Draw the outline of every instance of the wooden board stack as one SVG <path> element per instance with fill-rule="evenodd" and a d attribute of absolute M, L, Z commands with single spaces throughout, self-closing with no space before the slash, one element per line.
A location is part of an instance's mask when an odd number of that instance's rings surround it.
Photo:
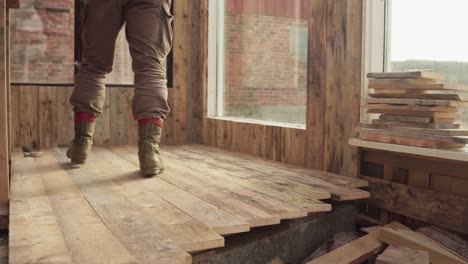
<path fill-rule="evenodd" d="M 388 143 L 421 147 L 444 149 L 463 148 L 468 142 L 468 129 L 464 129 L 461 124 L 461 113 L 463 108 L 468 108 L 468 86 L 447 84 L 442 83 L 442 75 L 428 72 L 392 72 L 390 73 L 368 73 L 369 89 L 373 89 L 366 101 L 367 113 L 379 114 L 379 118 L 372 120 L 372 124 L 361 124 L 358 129 L 360 139 Z"/>

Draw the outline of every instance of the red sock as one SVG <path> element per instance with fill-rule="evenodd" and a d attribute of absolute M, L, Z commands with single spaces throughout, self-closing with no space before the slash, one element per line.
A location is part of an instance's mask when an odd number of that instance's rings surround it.
<path fill-rule="evenodd" d="M 86 121 L 92 123 L 96 121 L 96 117 L 91 115 L 87 113 L 81 112 L 76 112 L 74 116 L 75 121 Z"/>
<path fill-rule="evenodd" d="M 162 119 L 158 118 L 150 118 L 146 119 L 142 119 L 138 120 L 138 124 L 140 125 L 144 125 L 149 123 L 153 123 L 157 126 L 162 128 L 163 126 L 164 121 Z"/>

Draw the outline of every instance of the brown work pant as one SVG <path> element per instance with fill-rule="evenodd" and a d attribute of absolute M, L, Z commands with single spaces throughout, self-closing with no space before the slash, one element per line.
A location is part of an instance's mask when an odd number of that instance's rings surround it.
<path fill-rule="evenodd" d="M 172 46 L 172 32 L 171 23 L 173 18 L 170 10 L 171 0 L 87 0 L 83 10 L 83 49 L 82 60 L 77 67 L 78 71 L 75 80 L 75 88 L 70 100 L 75 112 L 83 112 L 96 116 L 101 115 L 104 102 L 106 77 L 112 70 L 117 37 L 124 23 L 126 27 L 126 35 L 132 59 L 132 68 L 135 75 L 134 83 L 135 87 L 132 106 L 135 119 L 160 118 L 164 120 L 169 112 L 169 107 L 167 101 L 166 58 Z"/>

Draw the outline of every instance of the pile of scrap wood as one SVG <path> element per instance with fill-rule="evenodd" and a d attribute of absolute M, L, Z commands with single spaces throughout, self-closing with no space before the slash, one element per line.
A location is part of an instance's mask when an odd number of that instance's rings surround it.
<path fill-rule="evenodd" d="M 468 108 L 468 86 L 443 84 L 441 74 L 422 72 L 391 72 L 389 73 L 368 73 L 370 94 L 364 106 L 370 114 L 379 114 L 378 118 L 372 120 L 372 124 L 361 124 L 358 129 L 360 139 L 365 140 L 429 148 L 448 149 L 465 147 L 468 142 L 468 130 L 462 128 L 460 119 L 463 108 Z"/>
<path fill-rule="evenodd" d="M 375 227 L 367 229 L 368 234 L 307 263 L 308 264 L 353 264 L 366 263 L 389 264 L 468 264 L 467 243 L 456 235 L 448 234 L 436 228 L 426 228 L 413 231 L 410 228 L 395 222 L 382 227 Z"/>

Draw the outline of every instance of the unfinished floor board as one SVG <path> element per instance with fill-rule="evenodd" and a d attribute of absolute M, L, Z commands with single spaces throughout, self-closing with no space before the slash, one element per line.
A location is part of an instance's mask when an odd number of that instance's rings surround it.
<path fill-rule="evenodd" d="M 188 145 L 175 148 L 178 154 L 182 151 L 189 151 L 190 153 L 194 153 L 192 157 L 196 154 L 201 154 L 208 158 L 208 157 L 213 159 L 222 157 L 226 163 L 230 163 L 230 161 L 242 161 L 245 165 L 253 163 L 259 172 L 263 170 L 270 171 L 274 170 L 291 172 L 297 175 L 308 176 L 315 178 L 322 179 L 339 186 L 344 186 L 358 188 L 367 186 L 367 182 L 357 178 L 343 176 L 317 170 L 305 169 L 300 167 L 278 162 L 263 159 L 240 153 L 234 153 L 221 149 L 215 149 L 201 145 Z M 229 162 L 225 159 L 229 158 Z"/>
<path fill-rule="evenodd" d="M 72 167 L 65 155 L 65 149 L 44 150 L 42 158 L 27 158 L 17 152 L 13 157 L 14 169 L 11 182 L 12 197 L 10 207 L 10 263 L 36 263 L 40 262 L 83 263 L 191 263 L 191 256 L 187 252 L 216 248 L 224 246 L 224 239 L 219 235 L 229 235 L 249 231 L 255 227 L 279 224 L 281 220 L 299 218 L 311 213 L 327 211 L 331 209 L 330 205 L 297 192 L 319 195 L 324 199 L 330 198 L 332 185 L 337 190 L 348 190 L 354 193 L 365 192 L 344 186 L 348 183 L 367 187 L 367 181 L 350 179 L 336 175 L 331 177 L 336 184 L 323 184 L 325 175 L 315 171 L 284 166 L 278 163 L 259 160 L 259 169 L 254 169 L 256 160 L 238 156 L 236 154 L 194 145 L 195 146 L 162 148 L 167 170 L 158 177 L 146 178 L 139 175 L 137 147 L 94 147 L 86 166 Z M 248 161 L 246 166 L 241 166 L 243 161 Z M 270 168 L 267 172 L 260 173 L 265 168 Z M 312 182 L 320 183 L 313 187 Z M 200 157 L 206 157 L 205 163 Z"/>
<path fill-rule="evenodd" d="M 182 155 L 175 155 L 168 151 L 165 156 L 168 161 L 168 156 L 175 161 L 176 159 L 181 161 L 187 166 L 194 170 L 200 170 L 212 172 L 205 175 L 215 178 L 217 182 L 224 181 L 232 182 L 232 183 L 237 184 L 256 192 L 269 196 L 297 207 L 302 208 L 308 212 L 306 213 L 313 213 L 329 211 L 331 210 L 331 205 L 319 201 L 296 193 L 278 184 L 256 178 L 245 178 L 245 175 L 230 171 L 224 170 L 206 163 L 195 162 L 187 157 Z M 330 195 L 323 195 L 323 197 L 319 197 L 319 199 L 327 199 Z"/>
<path fill-rule="evenodd" d="M 151 233 L 156 238 L 170 240 L 187 252 L 192 252 L 220 247 L 224 245 L 223 238 L 166 201 L 160 198 L 145 188 L 144 181 L 136 169 L 131 173 L 123 173 L 101 159 L 99 154 L 92 153 L 89 157 L 92 161 L 85 168 L 81 168 L 78 174 L 78 170 L 68 171 L 69 175 L 108 226 L 115 226 L 114 234 L 121 233 L 122 240 L 146 238 Z M 124 219 L 120 219 L 122 214 L 139 220 L 129 223 Z M 59 152 L 61 157 L 65 157 L 63 152 Z M 118 226 L 122 229 L 117 230 Z"/>
<path fill-rule="evenodd" d="M 299 173 L 291 172 L 287 169 L 281 170 L 274 166 L 262 165 L 253 160 L 236 154 L 228 156 L 222 154 L 217 150 L 210 150 L 204 147 L 192 146 L 187 146 L 176 149 L 180 154 L 182 150 L 189 151 L 191 158 L 196 159 L 205 163 L 209 163 L 215 166 L 231 171 L 241 172 L 251 177 L 260 179 L 266 181 L 271 181 L 277 184 L 285 186 L 297 193 L 308 196 L 310 191 L 315 190 L 315 192 L 320 191 L 330 193 L 332 198 L 339 201 L 369 198 L 369 193 L 358 189 L 337 185 L 317 177 L 305 176 Z M 321 172 L 314 171 L 318 174 Z"/>
<path fill-rule="evenodd" d="M 212 186 L 202 186 L 205 185 L 189 177 L 171 177 L 175 172 L 166 171 L 158 177 L 210 203 L 215 206 L 224 210 L 232 214 L 249 223 L 251 227 L 258 227 L 279 224 L 281 220 L 280 216 L 266 211 L 258 207 L 251 205 L 240 199 L 235 195 L 226 191 L 220 191 Z M 138 164 L 138 159 L 134 151 L 129 151 L 123 148 L 117 149 L 112 150 L 125 158 L 134 164 Z M 183 172 L 182 175 L 186 175 Z"/>
<path fill-rule="evenodd" d="M 190 187 L 196 186 L 199 188 L 203 188 L 213 196 L 215 196 L 222 192 L 231 196 L 230 200 L 238 200 L 256 207 L 271 214 L 280 216 L 281 219 L 291 219 L 303 217 L 307 215 L 307 212 L 303 209 L 294 206 L 271 197 L 266 196 L 249 189 L 247 189 L 237 184 L 227 181 L 221 181 L 209 176 L 210 171 L 196 171 L 191 168 L 185 166 L 181 166 L 181 162 L 176 160 L 166 160 L 165 165 L 168 171 L 177 172 L 173 174 L 164 173 L 159 177 L 174 184 L 178 185 L 182 182 L 188 183 Z M 126 156 L 135 162 L 137 160 L 133 150 Z"/>
<path fill-rule="evenodd" d="M 155 194 L 178 208 L 216 232 L 222 235 L 233 234 L 250 231 L 250 225 L 246 222 L 233 215 L 228 213 L 181 189 L 159 178 L 143 180 L 144 187 Z M 111 164 L 123 173 L 133 174 L 138 168 L 136 165 L 126 160 L 117 154 L 105 148 L 95 148 L 95 152 L 103 159 Z"/>
<path fill-rule="evenodd" d="M 73 261 L 64 239 L 61 233 L 60 228 L 43 186 L 41 177 L 35 169 L 34 159 L 27 159 L 19 165 L 20 153 L 15 153 L 13 157 L 13 165 L 12 169 L 17 177 L 12 184 L 16 187 L 11 189 L 11 194 L 10 207 L 11 211 L 10 220 L 9 263 L 36 263 L 46 258 L 49 262 L 73 263 Z"/>

